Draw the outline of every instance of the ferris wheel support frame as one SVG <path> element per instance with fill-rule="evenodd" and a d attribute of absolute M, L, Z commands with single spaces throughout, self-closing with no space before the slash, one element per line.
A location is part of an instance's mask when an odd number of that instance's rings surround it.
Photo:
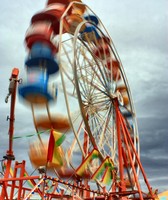
<path fill-rule="evenodd" d="M 138 190 L 142 199 L 143 199 L 141 190 L 140 189 L 140 185 L 139 185 L 135 169 L 132 158 L 128 143 L 128 142 L 130 143 L 134 153 L 139 166 L 141 171 L 146 184 L 150 194 L 154 199 L 153 195 L 152 190 L 148 181 L 147 178 L 144 168 L 143 168 L 139 157 L 137 153 L 131 138 L 129 134 L 126 126 L 118 108 L 118 106 L 116 112 L 117 116 L 117 117 L 120 122 L 122 129 L 124 130 L 123 133 L 124 140 L 127 147 L 128 152 L 131 163 L 132 168 L 133 170 L 134 176 L 136 180 L 135 179 L 138 189 Z"/>
<path fill-rule="evenodd" d="M 6 153 L 6 154 L 3 158 L 7 160 L 6 170 L 4 176 L 4 178 L 9 178 L 11 164 L 13 159 L 14 161 L 15 159 L 15 157 L 13 151 L 13 140 L 14 130 L 15 112 L 16 95 L 17 83 L 19 82 L 18 77 L 19 73 L 19 69 L 17 68 L 13 68 L 10 79 L 9 80 L 10 82 L 8 90 L 8 93 L 5 99 L 5 102 L 8 103 L 8 100 L 11 95 L 10 113 L 10 118 L 8 115 L 7 120 L 9 120 L 9 132 L 8 130 L 9 138 L 9 144 L 8 148 L 9 148 Z M 6 188 L 7 184 L 5 181 L 2 188 L 1 196 L 4 197 L 5 197 L 6 193 Z"/>

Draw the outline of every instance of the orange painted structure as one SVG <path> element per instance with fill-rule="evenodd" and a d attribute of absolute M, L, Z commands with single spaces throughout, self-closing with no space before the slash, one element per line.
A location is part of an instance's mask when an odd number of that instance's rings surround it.
<path fill-rule="evenodd" d="M 5 199 L 8 200 L 16 198 L 17 199 L 22 199 L 27 200 L 33 198 L 32 196 L 38 194 L 38 198 L 49 200 L 53 199 L 76 200 L 103 200 L 124 199 L 154 199 L 154 195 L 148 182 L 144 171 L 138 156 L 135 149 L 127 128 L 123 118 L 118 108 L 118 103 L 116 99 L 116 111 L 118 132 L 119 152 L 119 160 L 120 182 L 117 183 L 115 175 L 113 179 L 112 191 L 107 193 L 105 187 L 100 190 L 91 190 L 87 180 L 83 180 L 77 175 L 73 177 L 73 180 L 68 181 L 58 178 L 51 177 L 46 174 L 45 168 L 39 168 L 39 176 L 29 176 L 26 170 L 26 163 L 27 162 L 23 161 L 19 164 L 16 160 L 13 170 L 11 167 L 12 162 L 14 162 L 13 144 L 14 126 L 14 115 L 15 107 L 16 91 L 17 85 L 19 81 L 18 76 L 19 70 L 14 67 L 10 80 L 11 109 L 9 127 L 9 148 L 7 152 L 6 156 L 4 156 L 4 163 L 5 169 L 4 178 L 0 178 L 0 183 L 2 188 L 0 196 L 1 200 Z M 130 143 L 136 156 L 137 165 L 139 165 L 149 190 L 148 195 L 142 192 L 139 186 L 139 181 L 135 171 L 135 166 L 132 160 L 132 156 L 130 150 L 130 146 L 128 145 L 128 141 Z M 124 179 L 123 169 L 123 165 L 128 166 L 128 157 L 130 160 L 130 164 L 134 175 L 131 186 L 136 184 L 138 186 L 138 190 L 127 191 L 126 188 L 128 185 Z M 122 146 L 123 139 L 124 143 L 128 152 L 128 156 L 126 160 L 125 152 Z M 70 188 L 71 194 L 66 194 L 65 190 L 60 185 Z M 29 182 L 29 187 L 24 184 L 25 180 Z M 119 128 L 122 127 L 122 130 Z"/>

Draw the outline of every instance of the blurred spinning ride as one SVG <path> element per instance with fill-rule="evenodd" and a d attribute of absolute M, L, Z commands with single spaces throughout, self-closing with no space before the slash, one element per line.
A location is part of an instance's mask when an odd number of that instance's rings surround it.
<path fill-rule="evenodd" d="M 34 123 L 37 133 L 39 141 L 35 142 L 30 145 L 29 156 L 33 166 L 41 168 L 42 166 L 46 166 L 45 179 L 50 180 L 56 183 L 57 192 L 44 191 L 40 196 L 44 195 L 58 199 L 62 198 L 67 199 L 94 199 L 135 198 L 142 199 L 152 197 L 152 192 L 139 158 L 139 139 L 136 118 L 130 90 L 122 65 L 113 43 L 108 33 L 100 20 L 91 9 L 80 1 L 70 1 L 49 0 L 45 9 L 36 14 L 32 17 L 30 26 L 26 34 L 25 43 L 28 50 L 28 57 L 25 63 L 26 74 L 27 78 L 23 80 L 23 84 L 19 86 L 19 93 L 22 98 L 31 105 Z M 143 184 L 147 186 L 148 194 L 143 193 L 139 181 L 139 173 L 143 176 L 144 180 Z M 42 138 L 39 132 L 42 130 L 50 133 L 49 142 L 46 144 L 46 137 Z M 54 171 L 56 178 L 48 177 L 48 169 Z M 66 108 L 63 106 L 62 93 L 64 96 Z M 30 192 L 25 199 L 29 199 L 33 193 Z M 58 112 L 60 105 L 62 109 L 60 115 Z"/>

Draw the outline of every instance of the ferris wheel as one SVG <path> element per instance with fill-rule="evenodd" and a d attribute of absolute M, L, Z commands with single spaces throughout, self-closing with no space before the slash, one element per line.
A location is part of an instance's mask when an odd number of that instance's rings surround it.
<path fill-rule="evenodd" d="M 121 156 L 119 153 L 117 127 L 121 126 L 119 121 L 118 123 L 118 113 L 120 113 L 132 140 L 136 151 L 139 157 L 139 139 L 134 108 L 128 83 L 120 60 L 110 37 L 99 18 L 95 14 L 93 11 L 86 6 L 85 15 L 84 19 L 80 22 L 73 32 L 73 36 L 71 35 L 64 40 L 63 37 L 63 29 L 60 31 L 62 36 L 59 45 L 59 58 L 62 69 L 61 72 L 64 88 L 64 92 L 66 100 L 67 108 L 71 107 L 69 102 L 68 95 L 70 93 L 66 86 L 68 78 L 72 84 L 71 88 L 73 92 L 73 96 L 77 98 L 80 109 L 80 116 L 82 119 L 83 127 L 85 134 L 85 138 L 82 131 L 80 134 L 79 127 L 71 120 L 74 116 L 69 112 L 70 121 L 72 122 L 72 126 L 77 135 L 76 140 L 84 157 L 87 157 L 89 153 L 95 148 L 99 151 L 101 159 L 104 160 L 109 157 L 116 168 L 119 168 L 119 162 L 123 162 Z M 132 148 L 129 145 L 133 161 L 135 167 L 137 176 L 138 174 L 139 168 L 136 164 L 135 156 Z M 128 171 L 124 170 L 127 178 L 131 176 L 132 170 Z M 61 20 L 63 25 L 64 16 Z M 123 166 L 125 169 L 130 167 Z"/>
<path fill-rule="evenodd" d="M 47 131 L 51 129 L 49 144 L 45 137 L 45 142 L 41 134 L 38 134 L 39 142 L 31 143 L 29 154 L 32 164 L 37 167 L 44 165 L 48 168 L 53 169 L 57 177 L 71 181 L 85 183 L 88 187 L 102 191 L 114 192 L 133 191 L 136 189 L 141 192 L 138 178 L 140 169 L 142 170 L 139 159 L 140 155 L 139 144 L 139 138 L 136 119 L 136 115 L 128 82 L 120 59 L 110 36 L 101 21 L 91 9 L 80 1 L 48 1 L 46 8 L 32 17 L 30 26 L 27 32 L 25 41 L 29 52 L 28 58 L 25 63 L 27 72 L 27 79 L 19 89 L 19 93 L 25 100 L 31 104 L 34 123 L 37 133 L 40 130 Z M 47 161 L 48 149 L 51 149 L 51 133 L 56 141 L 57 145 L 54 151 L 56 159 Z M 65 100 L 64 107 L 61 114 L 51 107 L 54 105 L 64 104 L 58 100 L 62 94 Z M 46 116 L 34 113 L 36 109 L 46 112 Z"/>

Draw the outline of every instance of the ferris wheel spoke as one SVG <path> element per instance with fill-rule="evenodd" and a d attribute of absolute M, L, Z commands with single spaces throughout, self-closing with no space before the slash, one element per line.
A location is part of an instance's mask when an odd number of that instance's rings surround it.
<path fill-rule="evenodd" d="M 110 128 L 105 126 L 105 125 L 107 125 L 107 119 L 103 119 L 106 118 L 106 114 L 107 115 L 109 115 L 110 111 L 111 108 L 108 108 L 110 109 L 106 112 L 108 113 L 105 113 L 101 118 L 100 115 L 97 113 L 93 114 L 92 117 L 91 119 L 90 117 L 90 120 L 93 119 L 95 124 L 96 125 L 92 127 L 99 127 L 99 133 L 94 134 L 96 137 L 96 135 L 100 135 L 99 142 L 100 144 L 101 140 L 100 142 L 101 137 L 100 133 L 103 134 L 104 134 L 103 130 L 105 130 L 105 127 L 107 128 L 106 131 L 106 132 L 111 130 L 108 130 L 108 128 Z M 108 118 L 109 118 L 109 116 L 107 117 Z"/>
<path fill-rule="evenodd" d="M 80 139 L 78 139 L 81 132 L 82 127 L 83 123 L 83 122 L 82 120 L 77 131 L 77 138 L 74 138 L 74 139 L 70 147 L 69 148 L 68 152 L 69 160 L 72 156 L 73 152 L 75 148 L 75 145 L 79 143 L 79 140 L 78 142 L 76 141 Z"/>
<path fill-rule="evenodd" d="M 92 86 L 93 82 L 96 77 L 96 74 L 94 74 L 90 77 L 92 77 L 90 84 L 88 84 L 90 97 L 92 97 L 93 98 L 95 90 L 94 86 L 93 88 Z M 89 69 L 87 73 L 88 73 L 87 76 L 88 74 L 87 78 L 88 77 L 90 76 L 89 72 Z"/>
<path fill-rule="evenodd" d="M 99 137 L 100 135 L 101 127 L 99 123 L 96 119 L 94 115 L 93 114 L 91 120 L 90 118 L 91 124 L 92 124 L 91 129 L 93 132 L 94 137 L 98 140 L 101 139 Z"/>
<path fill-rule="evenodd" d="M 88 96 L 88 94 L 86 90 L 87 90 L 86 87 L 86 85 L 84 84 L 82 84 L 81 80 L 79 83 L 82 90 L 81 95 L 83 96 L 83 100 L 84 98 L 87 102 Z"/>
<path fill-rule="evenodd" d="M 103 128 L 104 120 L 99 118 L 101 117 L 100 116 L 96 116 L 98 117 L 95 117 L 95 122 L 96 120 L 95 124 L 96 122 L 100 128 L 99 132 L 99 136 L 98 141 L 99 145 L 102 146 L 102 144 L 100 140 L 101 140 L 101 133 Z M 104 117 L 105 117 L 105 116 L 104 115 Z"/>
<path fill-rule="evenodd" d="M 97 83 L 97 85 L 98 83 L 100 88 L 101 86 L 103 91 L 104 89 L 104 88 L 102 84 L 102 82 L 99 75 L 98 76 L 97 72 L 93 71 L 93 67 L 94 68 L 96 67 L 93 65 L 88 65 L 88 63 L 83 66 L 80 66 L 79 62 L 78 65 L 77 71 L 79 71 L 82 77 L 83 76 L 84 76 L 86 81 L 89 83 L 88 86 L 89 88 L 89 86 L 91 87 L 93 83 L 93 81 Z M 91 78 L 91 82 L 90 80 Z"/>
<path fill-rule="evenodd" d="M 110 106 L 108 111 L 107 116 L 105 120 L 104 124 L 102 128 L 102 132 L 100 138 L 100 143 L 101 145 L 103 140 L 106 136 L 106 134 L 105 134 L 110 121 L 111 115 L 112 106 Z"/>
<path fill-rule="evenodd" d="M 100 80 L 100 76 L 101 76 L 104 82 L 104 85 L 103 83 L 105 90 L 107 87 L 107 77 L 105 77 L 103 72 L 105 69 L 104 67 L 101 67 L 100 68 L 100 64 L 102 63 L 98 62 L 96 64 L 97 69 L 98 67 L 97 71 L 100 72 L 99 78 Z M 94 73 L 95 72 L 95 68 L 93 68 Z M 103 68 L 103 70 L 101 69 Z"/>
<path fill-rule="evenodd" d="M 91 96 L 91 90 L 94 90 L 94 88 L 89 85 L 91 84 L 88 84 L 88 78 L 87 77 L 89 76 L 85 75 L 82 74 L 81 77 L 82 81 L 83 79 L 83 84 L 81 84 L 81 79 L 80 81 L 80 85 L 82 88 L 83 90 L 85 86 L 85 93 L 88 98 Z"/>
<path fill-rule="evenodd" d="M 101 80 L 100 76 L 97 72 L 98 71 L 99 73 L 98 68 L 97 71 L 94 69 L 97 68 L 97 63 L 96 64 L 95 60 L 91 59 L 93 60 L 89 60 L 89 59 L 86 54 L 86 53 L 82 51 L 82 53 L 80 52 L 85 60 L 86 60 L 91 68 L 91 72 L 92 70 L 94 74 L 96 74 L 97 77 L 100 82 L 101 82 L 102 86 L 104 86 L 105 89 L 107 87 L 106 82 L 106 80 L 103 75 L 102 77 L 103 77 L 103 82 L 102 79 Z M 104 74 L 100 74 L 102 75 Z M 86 50 L 87 52 L 87 49 Z M 100 68 L 99 69 L 100 71 Z"/>
<path fill-rule="evenodd" d="M 88 78 L 84 77 L 82 77 L 83 81 L 84 82 L 91 85 L 92 87 L 98 91 L 100 91 L 102 94 L 107 95 L 106 92 L 101 89 L 100 89 L 98 85 L 94 84 L 92 80 L 88 80 Z M 80 83 L 80 85 L 84 84 L 82 83 Z M 80 80 L 78 81 L 80 82 Z M 81 92 L 82 92 L 82 91 L 81 90 Z"/>
<path fill-rule="evenodd" d="M 94 115 L 96 119 L 99 124 L 99 125 L 102 129 L 103 124 L 105 123 L 105 119 L 106 115 L 105 114 L 103 115 L 100 114 L 100 112 L 96 112 Z M 110 129 L 108 126 L 106 131 L 110 131 Z"/>
<path fill-rule="evenodd" d="M 93 52 L 94 52 L 95 47 L 100 45 L 96 37 L 94 35 L 94 42 L 90 43 L 89 42 L 89 47 L 88 47 L 92 56 L 93 57 L 95 61 L 95 65 L 98 69 L 98 72 L 99 70 L 101 76 L 104 81 L 104 87 L 107 88 L 108 86 L 108 79 L 109 75 L 107 71 L 107 68 L 105 66 L 104 61 L 107 60 L 111 59 L 112 61 L 111 54 L 109 59 L 109 56 L 107 59 L 107 56 L 105 52 L 105 51 L 104 49 L 104 54 L 105 58 L 103 60 L 99 58 L 97 59 Z M 105 35 L 100 32 L 100 33 L 102 36 L 102 43 L 105 43 L 103 39 L 104 36 L 105 38 Z M 95 43 L 95 45 L 91 45 L 94 43 Z M 110 46 L 109 49 L 111 49 Z M 113 74 L 111 73 L 110 73 L 111 75 Z M 112 78 L 111 81 L 112 83 Z M 100 52 L 99 53 L 100 55 Z"/>
<path fill-rule="evenodd" d="M 107 130 L 103 129 L 101 135 L 102 139 L 101 137 L 102 140 L 100 145 L 102 145 L 100 146 L 106 150 L 107 151 L 105 151 L 107 155 L 111 156 L 112 155 L 111 148 L 111 147 L 115 148 L 112 146 L 116 145 L 111 142 L 112 140 L 112 131 Z M 107 149 L 108 146 L 108 151 Z"/>
<path fill-rule="evenodd" d="M 66 55 L 66 57 L 68 60 L 68 65 L 69 63 L 71 67 L 73 70 L 73 64 L 70 57 L 69 52 L 68 54 L 67 50 L 63 44 L 62 46 L 63 50 L 65 55 Z"/>
<path fill-rule="evenodd" d="M 80 85 L 82 89 L 83 92 L 84 90 L 84 92 L 87 97 L 87 93 L 90 93 L 89 84 L 86 83 L 88 82 L 86 82 L 84 77 L 86 77 L 86 81 L 87 79 L 87 74 L 85 75 L 83 75 L 83 72 L 81 67 L 78 69 L 80 74 L 81 74 L 80 81 Z M 78 65 L 79 66 L 80 66 L 79 62 Z"/>

